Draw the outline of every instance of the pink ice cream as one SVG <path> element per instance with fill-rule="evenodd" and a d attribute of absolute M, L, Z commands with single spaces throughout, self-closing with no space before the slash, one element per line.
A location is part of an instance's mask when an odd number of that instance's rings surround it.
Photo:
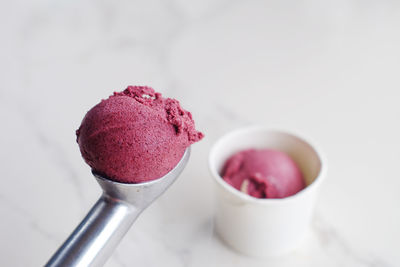
<path fill-rule="evenodd" d="M 203 133 L 196 131 L 191 113 L 183 109 L 177 100 L 168 98 L 163 98 L 161 94 L 146 86 L 130 86 L 122 92 L 115 93 L 107 99 L 101 102 L 88 111 L 76 133 L 79 146 L 83 157 L 89 166 L 96 172 L 114 181 L 125 183 L 137 183 L 156 179 L 162 177 L 176 166 L 187 147 L 203 138 Z"/>
<path fill-rule="evenodd" d="M 257 150 L 255 149 L 248 149 L 235 154 L 228 159 L 225 164 L 222 173 L 223 179 L 229 184 L 235 188 L 251 196 L 258 198 L 284 198 L 295 194 L 305 187 L 305 183 L 301 171 L 294 161 L 286 154 L 280 151 L 268 149 Z"/>

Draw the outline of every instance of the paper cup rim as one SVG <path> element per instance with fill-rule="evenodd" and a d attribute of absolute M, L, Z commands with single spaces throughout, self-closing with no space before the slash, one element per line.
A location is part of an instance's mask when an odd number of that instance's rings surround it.
<path fill-rule="evenodd" d="M 294 201 L 308 194 L 320 185 L 326 175 L 327 165 L 325 157 L 315 142 L 311 142 L 309 138 L 304 138 L 304 136 L 299 134 L 295 131 L 272 128 L 261 126 L 250 126 L 248 127 L 243 127 L 230 131 L 223 135 L 215 142 L 210 151 L 208 165 L 213 178 L 217 183 L 220 186 L 227 192 L 240 199 L 249 203 L 260 205 L 275 205 L 284 203 Z M 268 133 L 275 133 L 287 135 L 298 139 L 308 145 L 316 154 L 321 164 L 318 174 L 312 183 L 308 185 L 303 189 L 294 195 L 283 198 L 267 198 L 263 199 L 250 196 L 236 189 L 223 180 L 222 176 L 219 173 L 215 165 L 215 153 L 224 140 L 233 136 L 246 133 L 259 132 L 261 131 Z"/>

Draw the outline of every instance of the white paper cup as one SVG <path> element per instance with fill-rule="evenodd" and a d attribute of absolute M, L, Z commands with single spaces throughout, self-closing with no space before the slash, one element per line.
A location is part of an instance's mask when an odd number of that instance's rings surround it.
<path fill-rule="evenodd" d="M 217 186 L 216 195 L 216 205 L 215 224 L 217 233 L 223 241 L 236 250 L 246 255 L 258 257 L 265 257 L 276 256 L 287 253 L 297 247 L 306 235 L 309 227 L 317 192 L 321 182 L 325 176 L 326 168 L 326 163 L 316 148 L 302 138 L 282 131 L 271 130 L 261 127 L 251 127 L 230 132 L 218 140 L 211 150 L 209 158 L 209 166 Z M 225 182 L 220 175 L 223 165 L 229 157 L 239 151 L 250 148 L 268 148 L 280 150 L 288 154 L 298 165 L 306 181 L 307 187 L 293 196 L 280 199 L 257 199 L 237 190 Z"/>

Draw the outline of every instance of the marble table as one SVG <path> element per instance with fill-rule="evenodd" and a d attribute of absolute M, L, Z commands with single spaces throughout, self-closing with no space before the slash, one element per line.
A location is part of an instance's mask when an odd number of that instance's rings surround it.
<path fill-rule="evenodd" d="M 0 2 L 0 159 L 1 165 L 0 214 L 0 257 L 2 266 L 42 266 L 78 223 L 100 195 L 100 190 L 80 154 L 75 139 L 75 131 L 86 111 L 100 100 L 130 84 L 151 85 L 166 96 L 179 98 L 186 109 L 191 110 L 198 126 L 206 135 L 206 139 L 193 146 L 191 159 L 178 181 L 139 218 L 105 266 L 112 267 L 139 266 L 381 266 L 400 266 L 400 140 L 400 48 L 400 2 L 387 0 L 377 1 L 313 1 L 185 1 L 181 0 L 157 1 L 27 1 L 15 0 Z M 213 195 L 214 185 L 208 171 L 207 158 L 211 145 L 223 134 L 233 129 L 252 124 L 256 124 L 299 132 L 313 139 L 323 149 L 329 162 L 328 176 L 322 187 L 309 234 L 303 245 L 292 253 L 278 258 L 254 259 L 236 253 L 226 246 L 215 236 L 213 223 L 214 203 Z"/>

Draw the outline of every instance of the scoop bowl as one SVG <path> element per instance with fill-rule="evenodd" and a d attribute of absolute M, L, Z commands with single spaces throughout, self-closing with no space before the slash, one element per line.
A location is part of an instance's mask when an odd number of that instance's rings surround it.
<path fill-rule="evenodd" d="M 120 241 L 140 214 L 146 208 L 164 192 L 177 178 L 183 170 L 187 163 L 190 156 L 190 146 L 184 153 L 181 159 L 175 167 L 163 177 L 147 182 L 132 184 L 115 182 L 104 177 L 93 171 L 92 172 L 103 191 L 102 195 L 83 220 L 59 249 L 55 253 L 45 266 L 47 267 L 70 266 L 102 266 L 111 255 Z"/>

